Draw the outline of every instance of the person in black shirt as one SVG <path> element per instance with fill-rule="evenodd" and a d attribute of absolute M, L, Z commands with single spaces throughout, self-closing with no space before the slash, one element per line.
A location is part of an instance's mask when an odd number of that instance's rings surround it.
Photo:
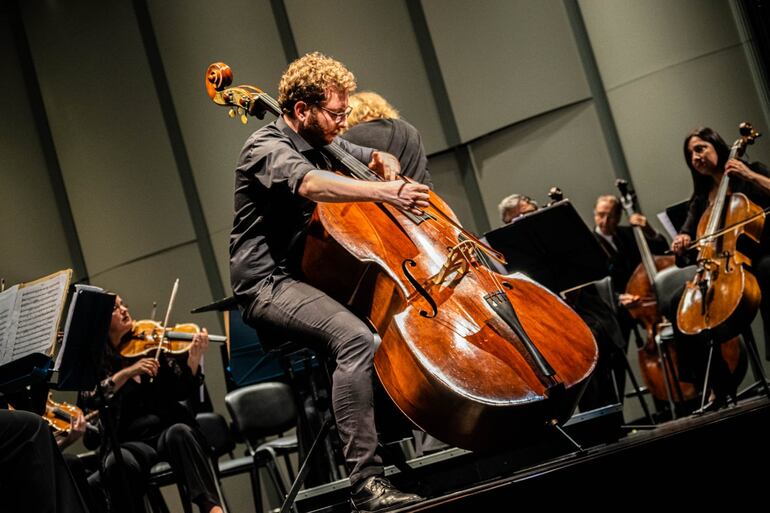
<path fill-rule="evenodd" d="M 89 513 L 85 504 L 74 479 L 70 473 L 48 425 L 39 415 L 25 411 L 0 409 L 0 491 L 3 497 L 2 511 L 24 511 L 44 513 Z"/>
<path fill-rule="evenodd" d="M 369 91 L 352 94 L 349 99 L 352 110 L 348 119 L 348 128 L 340 137 L 357 145 L 378 149 L 390 153 L 397 157 L 400 163 L 402 175 L 433 188 L 427 160 L 420 133 L 414 126 L 399 117 L 399 112 L 379 94 Z"/>
<path fill-rule="evenodd" d="M 690 199 L 687 217 L 679 233 L 672 242 L 671 249 L 685 263 L 690 263 L 695 256 L 693 251 L 688 252 L 688 248 L 696 236 L 697 227 L 707 207 L 712 204 L 724 176 L 731 176 L 730 193 L 744 193 L 749 200 L 764 209 L 770 207 L 770 171 L 760 162 L 747 163 L 739 159 L 729 159 L 730 148 L 718 133 L 708 126 L 694 129 L 685 139 L 683 147 L 684 156 L 693 181 L 693 193 Z M 751 271 L 757 279 L 762 295 L 760 309 L 765 333 L 766 355 L 770 345 L 767 329 L 770 323 L 770 232 L 765 225 L 757 252 L 752 256 Z M 695 379 L 701 380 L 703 375 L 696 372 L 705 369 L 705 344 L 690 343 L 679 344 L 680 367 L 696 369 Z M 725 366 L 722 358 L 715 358 L 716 387 L 723 387 L 716 390 L 717 399 L 721 400 L 725 394 L 732 395 L 737 384 L 732 382 L 719 383 L 720 374 L 726 381 Z M 669 309 L 675 318 L 681 294 L 677 294 L 670 302 Z"/>
<path fill-rule="evenodd" d="M 198 505 L 202 513 L 222 513 L 221 502 L 205 448 L 207 444 L 199 431 L 192 411 L 181 403 L 197 390 L 203 379 L 201 360 L 208 347 L 208 335 L 205 328 L 194 335 L 188 352 L 177 356 L 167 356 L 162 352 L 158 361 L 149 356 L 130 361 L 119 354 L 119 349 L 123 342 L 132 337 L 133 320 L 121 297 L 117 296 L 108 332 L 109 342 L 106 346 L 103 367 L 105 377 L 100 386 L 110 407 L 124 465 L 124 469 L 118 469 L 105 432 L 96 439 L 86 431 L 86 446 L 93 446 L 94 442 L 102 443 L 106 484 L 114 511 L 144 511 L 143 497 L 150 469 L 158 459 L 169 462 L 177 478 L 184 482 L 190 501 Z M 86 409 L 98 408 L 100 396 L 94 391 L 81 394 L 79 402 Z M 100 476 L 95 475 L 88 479 L 93 482 Z"/>
<path fill-rule="evenodd" d="M 351 482 L 351 502 L 353 511 L 377 511 L 419 500 L 418 496 L 400 492 L 385 479 L 381 458 L 376 452 L 378 439 L 374 421 L 373 400 L 373 375 L 374 337 L 367 325 L 344 306 L 305 282 L 300 267 L 306 231 L 317 202 L 378 201 L 417 214 L 428 205 L 429 187 L 396 179 L 400 166 L 393 155 L 358 146 L 336 137 L 346 127 L 349 111 L 349 94 L 355 90 L 355 77 L 342 63 L 316 52 L 304 56 L 290 64 L 280 81 L 278 102 L 283 112 L 278 119 L 253 133 L 243 147 L 235 172 L 235 215 L 230 240 L 231 285 L 242 309 L 244 321 L 256 328 L 267 347 L 288 339 L 333 356 L 336 364 L 332 378 L 332 405 Z M 386 180 L 375 182 L 356 180 L 330 172 L 335 164 L 322 148 L 334 141 L 354 157 L 382 175 Z"/>

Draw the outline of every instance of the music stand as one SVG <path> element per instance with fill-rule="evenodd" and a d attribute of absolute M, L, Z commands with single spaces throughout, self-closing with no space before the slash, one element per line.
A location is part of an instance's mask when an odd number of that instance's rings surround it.
<path fill-rule="evenodd" d="M 679 232 L 687 217 L 689 209 L 689 199 L 676 203 L 665 208 L 665 212 L 674 228 L 677 233 Z"/>
<path fill-rule="evenodd" d="M 505 226 L 486 233 L 485 237 L 489 244 L 505 256 L 509 272 L 521 272 L 557 294 L 600 279 L 607 275 L 609 254 L 602 247 L 568 200 L 562 200 L 532 213 L 522 216 Z"/>
<path fill-rule="evenodd" d="M 51 385 L 60 390 L 82 391 L 94 389 L 99 381 L 99 369 L 103 356 L 116 297 L 115 294 L 107 293 L 100 288 L 88 285 L 77 284 L 69 308 L 64 330 L 64 337 L 54 369 L 58 374 Z"/>

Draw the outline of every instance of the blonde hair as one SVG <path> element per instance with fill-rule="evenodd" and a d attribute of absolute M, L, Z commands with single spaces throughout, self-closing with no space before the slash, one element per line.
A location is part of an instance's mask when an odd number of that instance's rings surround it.
<path fill-rule="evenodd" d="M 348 127 L 364 122 L 376 119 L 399 119 L 399 112 L 381 96 L 375 92 L 367 91 L 362 91 L 351 96 L 349 100 L 350 105 L 353 109 L 347 120 Z"/>
<path fill-rule="evenodd" d="M 327 99 L 327 93 L 331 90 L 351 94 L 356 88 L 355 76 L 342 63 L 319 52 L 311 52 L 292 62 L 284 73 L 280 81 L 279 88 L 278 102 L 283 112 L 292 113 L 295 103 L 302 101 L 310 105 L 318 105 Z"/>

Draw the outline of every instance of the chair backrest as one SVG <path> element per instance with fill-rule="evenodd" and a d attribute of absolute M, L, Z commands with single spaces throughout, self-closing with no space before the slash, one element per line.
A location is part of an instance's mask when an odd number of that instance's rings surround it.
<path fill-rule="evenodd" d="M 654 283 L 655 292 L 658 299 L 659 311 L 669 319 L 676 319 L 676 309 L 678 305 L 672 304 L 683 288 L 686 282 L 690 281 L 694 277 L 697 267 L 691 266 L 680 268 L 673 266 L 661 271 L 657 274 Z"/>
<path fill-rule="evenodd" d="M 599 295 L 610 307 L 615 314 L 617 314 L 617 305 L 610 276 L 607 276 L 602 279 L 594 281 L 593 283 Z"/>
<path fill-rule="evenodd" d="M 254 445 L 260 439 L 285 432 L 296 425 L 297 413 L 294 395 L 288 385 L 278 382 L 268 382 L 255 384 L 232 391 L 225 396 L 225 403 L 233 421 L 233 427 L 249 444 Z"/>
<path fill-rule="evenodd" d="M 214 412 L 204 412 L 196 415 L 196 420 L 204 437 L 215 457 L 218 458 L 224 454 L 232 452 L 235 448 L 235 443 L 233 439 L 227 422 L 221 414 Z"/>

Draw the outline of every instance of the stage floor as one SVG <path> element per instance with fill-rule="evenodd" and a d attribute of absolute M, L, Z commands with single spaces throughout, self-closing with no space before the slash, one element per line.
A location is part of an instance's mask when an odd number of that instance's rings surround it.
<path fill-rule="evenodd" d="M 388 466 L 388 477 L 402 489 L 420 493 L 427 500 L 396 511 L 475 512 L 537 508 L 549 510 L 556 504 L 582 505 L 604 509 L 617 506 L 605 502 L 620 498 L 622 505 L 666 510 L 672 504 L 693 505 L 719 503 L 718 497 L 729 496 L 734 506 L 768 503 L 764 493 L 770 486 L 770 473 L 766 469 L 770 452 L 770 400 L 763 396 L 746 399 L 719 410 L 668 421 L 646 429 L 620 429 L 617 419 L 618 410 L 609 407 L 565 428 L 583 448 L 581 452 L 556 432 L 534 443 L 524 443 L 517 449 L 502 450 L 493 454 L 477 454 L 458 449 L 450 449 L 409 461 L 409 469 L 403 471 Z M 300 492 L 297 503 L 299 512 L 349 512 L 347 479 Z M 751 490 L 763 492 L 752 496 Z"/>

